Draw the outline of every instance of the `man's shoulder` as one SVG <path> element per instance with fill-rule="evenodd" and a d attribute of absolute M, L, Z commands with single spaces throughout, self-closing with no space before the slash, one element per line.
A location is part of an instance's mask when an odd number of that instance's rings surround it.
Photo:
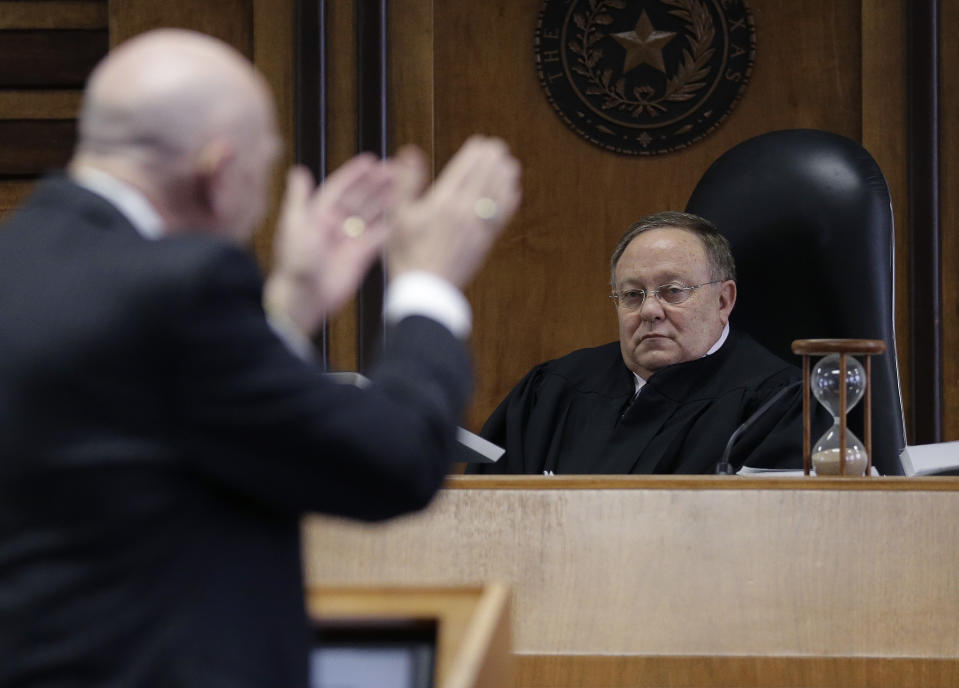
<path fill-rule="evenodd" d="M 52 302 L 61 306 L 105 300 L 111 304 L 131 303 L 176 305 L 206 294 L 235 293 L 258 298 L 261 281 L 259 270 L 251 254 L 242 247 L 220 238 L 202 234 L 155 239 L 144 238 L 110 202 L 61 175 L 54 175 L 40 180 L 31 196 L 0 229 L 0 252 L 22 256 L 21 260 L 7 271 L 0 283 L 15 285 L 18 290 L 47 294 Z"/>
<path fill-rule="evenodd" d="M 557 369 L 570 369 L 590 364 L 602 363 L 617 359 L 621 360 L 621 350 L 618 340 L 597 346 L 578 349 L 544 363 L 543 365 Z"/>
<path fill-rule="evenodd" d="M 731 328 L 730 334 L 723 346 L 715 353 L 701 358 L 672 365 L 657 371 L 649 380 L 650 386 L 671 399 L 684 399 L 717 398 L 736 390 L 776 388 L 800 378 L 800 369 L 786 362 L 761 345 L 746 333 Z"/>
<path fill-rule="evenodd" d="M 159 239 L 152 243 L 152 247 L 157 255 L 157 260 L 165 262 L 171 271 L 184 271 L 189 273 L 210 274 L 221 274 L 225 271 L 241 273 L 247 275 L 258 272 L 255 259 L 251 253 L 242 247 L 228 240 L 204 234 L 191 234 L 183 236 Z"/>
<path fill-rule="evenodd" d="M 721 356 L 715 356 L 714 371 L 714 382 L 722 388 L 740 388 L 744 387 L 756 389 L 769 387 L 776 388 L 800 379 L 802 371 L 797 366 L 781 358 L 743 331 L 731 330 L 731 335 Z"/>
<path fill-rule="evenodd" d="M 531 373 L 540 378 L 540 383 L 551 382 L 584 392 L 610 393 L 616 390 L 609 388 L 622 386 L 624 380 L 630 380 L 630 373 L 623 362 L 619 342 L 615 341 L 604 345 L 576 350 L 558 358 L 542 363 L 535 367 Z"/>
<path fill-rule="evenodd" d="M 729 360 L 754 371 L 763 376 L 776 373 L 791 374 L 799 375 L 800 370 L 796 365 L 783 359 L 761 344 L 744 331 L 731 329 Z"/>

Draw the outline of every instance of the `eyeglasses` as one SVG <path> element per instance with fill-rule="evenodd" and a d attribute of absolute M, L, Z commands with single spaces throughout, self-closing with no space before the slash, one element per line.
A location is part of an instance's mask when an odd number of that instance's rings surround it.
<path fill-rule="evenodd" d="M 668 283 L 660 286 L 656 289 L 651 291 L 639 289 L 633 289 L 615 293 L 610 296 L 616 305 L 625 310 L 635 311 L 641 309 L 648 295 L 654 295 L 662 303 L 669 305 L 677 305 L 683 303 L 692 295 L 693 291 L 705 286 L 722 282 L 724 280 L 717 280 L 690 286 L 684 286 L 680 283 Z"/>

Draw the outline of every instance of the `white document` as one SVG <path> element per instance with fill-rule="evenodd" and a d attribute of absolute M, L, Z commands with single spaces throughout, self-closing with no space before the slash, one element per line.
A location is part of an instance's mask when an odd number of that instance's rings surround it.
<path fill-rule="evenodd" d="M 755 468 L 747 466 L 743 466 L 737 473 L 737 475 L 751 477 L 804 477 L 804 473 L 803 469 L 777 469 Z"/>
<path fill-rule="evenodd" d="M 455 451 L 455 460 L 460 462 L 477 463 L 494 463 L 500 459 L 505 452 L 505 449 L 459 426 L 457 430 L 458 444 Z"/>
<path fill-rule="evenodd" d="M 900 455 L 900 460 L 906 476 L 934 475 L 949 471 L 959 471 L 959 441 L 952 441 L 932 444 L 907 446 Z"/>
<path fill-rule="evenodd" d="M 457 427 L 457 444 L 454 449 L 453 460 L 457 462 L 476 463 L 495 463 L 505 453 L 505 449 L 461 427 Z M 334 372 L 326 373 L 328 377 L 339 383 L 352 385 L 362 388 L 369 385 L 370 380 L 361 374 L 354 372 Z"/>
<path fill-rule="evenodd" d="M 747 466 L 743 466 L 737 473 L 737 475 L 748 477 L 768 477 L 772 478 L 789 477 L 805 477 L 804 469 L 779 469 L 755 468 Z M 874 465 L 871 469 L 870 476 L 880 476 Z M 811 472 L 809 477 L 815 477 L 815 473 Z"/>

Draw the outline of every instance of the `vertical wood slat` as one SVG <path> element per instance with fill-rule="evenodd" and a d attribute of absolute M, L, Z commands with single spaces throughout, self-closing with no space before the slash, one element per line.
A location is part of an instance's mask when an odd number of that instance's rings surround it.
<path fill-rule="evenodd" d="M 887 342 L 888 348 L 895 344 L 900 381 L 900 390 L 907 427 L 906 438 L 912 438 L 911 422 L 912 416 L 909 296 L 901 285 L 908 284 L 909 266 L 909 198 L 908 194 L 906 98 L 907 84 L 907 0 L 861 0 L 862 43 L 862 82 L 861 86 L 862 112 L 862 143 L 878 163 L 886 179 L 892 199 L 895 231 L 895 277 L 893 284 L 893 302 L 896 312 L 896 342 Z M 894 354 L 887 348 L 887 356 Z"/>
<path fill-rule="evenodd" d="M 943 352 L 959 351 L 959 318 L 955 317 L 959 310 L 959 231 L 959 194 L 954 190 L 959 189 L 959 120 L 954 116 L 945 116 L 940 123 L 940 188 L 946 191 L 940 196 L 940 220 L 942 229 L 942 264 Z M 939 27 L 940 55 L 940 108 L 943 113 L 959 113 L 959 46 L 952 33 L 959 24 L 959 3 L 951 1 L 940 5 Z M 956 356 L 946 355 L 943 362 L 944 420 L 943 439 L 947 441 L 959 440 L 959 361 Z"/>
<path fill-rule="evenodd" d="M 357 134 L 356 119 L 357 84 L 356 73 L 356 60 L 357 56 L 355 23 L 356 19 L 355 0 L 340 0 L 327 3 L 325 17 L 327 51 L 330 61 L 325 87 L 327 100 L 326 104 L 328 115 L 325 134 L 327 138 L 327 171 L 331 171 L 355 155 Z M 359 369 L 357 358 L 357 332 L 356 301 L 355 297 L 329 320 L 327 330 L 329 353 L 329 365 L 331 369 L 354 371 Z M 311 126 L 311 123 L 299 123 L 303 126 Z"/>
<path fill-rule="evenodd" d="M 938 51 L 938 0 L 915 0 L 909 4 L 909 113 L 909 159 L 910 237 L 910 329 L 912 360 L 911 381 L 913 444 L 934 443 L 942 440 L 942 302 L 940 288 L 939 166 Z"/>
<path fill-rule="evenodd" d="M 295 158 L 295 125 L 294 102 L 295 42 L 293 37 L 295 24 L 294 0 L 252 0 L 252 20 L 253 62 L 270 85 L 276 109 L 276 120 L 281 142 L 280 154 L 275 164 L 270 189 L 270 207 L 266 218 L 254 235 L 254 249 L 258 260 L 264 271 L 268 272 L 272 264 L 275 229 L 279 214 L 280 205 L 285 186 L 285 171 Z"/>
<path fill-rule="evenodd" d="M 415 144 L 423 150 L 428 160 L 435 165 L 434 145 L 434 38 L 433 9 L 431 0 L 392 0 L 390 4 L 388 45 L 389 51 L 387 82 L 389 87 L 387 109 L 389 115 L 387 137 L 391 147 L 406 144 Z"/>
<path fill-rule="evenodd" d="M 388 143 L 386 135 L 387 111 L 386 57 L 387 53 L 387 10 L 385 0 L 358 0 L 356 7 L 357 66 L 357 150 L 371 151 L 382 157 L 386 156 Z M 360 371 L 369 371 L 381 351 L 383 332 L 382 306 L 386 277 L 383 260 L 373 266 L 363 282 L 357 300 L 357 353 Z"/>
<path fill-rule="evenodd" d="M 294 136 L 296 161 L 310 169 L 315 179 L 321 180 L 325 177 L 328 156 L 326 95 L 327 91 L 327 21 L 325 0 L 297 0 L 295 5 L 294 42 L 295 46 L 294 105 L 296 127 Z M 329 322 L 324 318 L 320 331 L 313 339 L 323 366 L 328 368 L 330 356 Z"/>

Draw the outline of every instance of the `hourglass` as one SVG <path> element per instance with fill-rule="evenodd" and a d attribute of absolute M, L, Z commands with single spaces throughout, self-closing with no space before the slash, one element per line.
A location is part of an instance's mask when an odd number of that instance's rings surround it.
<path fill-rule="evenodd" d="M 885 344 L 881 340 L 825 339 L 795 340 L 792 345 L 792 352 L 803 355 L 803 371 L 804 473 L 809 476 L 811 465 L 817 475 L 861 476 L 871 471 L 871 356 L 885 352 Z M 810 387 L 816 399 L 833 417 L 833 424 L 811 448 L 811 428 Z M 847 428 L 847 413 L 861 400 L 865 395 L 864 420 L 865 445 Z M 823 356 L 810 373 L 809 356 Z M 853 355 L 865 356 L 866 368 Z"/>

